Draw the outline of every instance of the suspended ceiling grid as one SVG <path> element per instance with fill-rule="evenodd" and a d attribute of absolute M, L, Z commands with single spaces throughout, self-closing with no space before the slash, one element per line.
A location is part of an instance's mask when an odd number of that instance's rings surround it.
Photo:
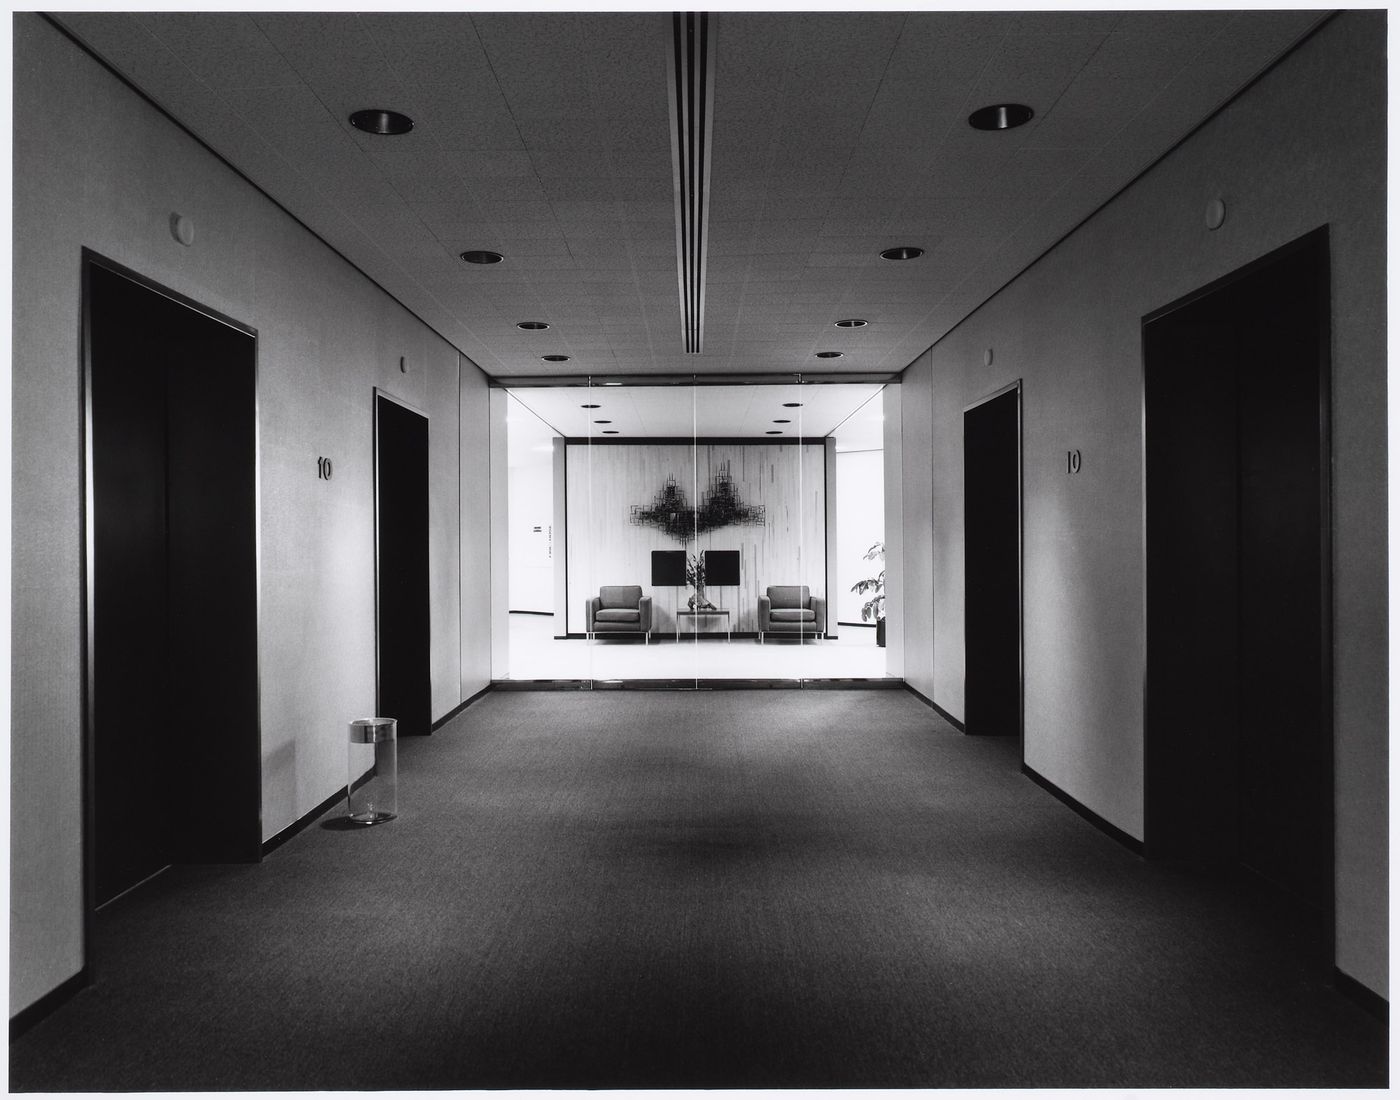
<path fill-rule="evenodd" d="M 718 13 L 714 18 L 717 67 L 704 354 L 681 351 L 666 75 L 669 14 L 112 13 L 64 12 L 56 20 L 488 372 L 503 379 L 529 375 L 898 371 L 1320 22 L 1323 11 L 1253 12 Z M 972 108 L 1003 100 L 1031 104 L 1037 117 L 1019 130 L 984 134 L 965 125 Z M 346 116 L 363 107 L 393 107 L 416 120 L 411 134 L 387 139 L 351 129 Z M 503 264 L 463 265 L 457 254 L 477 247 L 503 252 Z M 920 260 L 887 262 L 877 252 L 901 244 L 926 248 Z M 518 320 L 548 320 L 548 332 L 521 333 Z M 841 317 L 868 318 L 866 329 L 833 329 Z M 543 364 L 542 354 L 570 354 L 570 363 Z M 817 350 L 841 350 L 842 359 L 815 360 Z"/>

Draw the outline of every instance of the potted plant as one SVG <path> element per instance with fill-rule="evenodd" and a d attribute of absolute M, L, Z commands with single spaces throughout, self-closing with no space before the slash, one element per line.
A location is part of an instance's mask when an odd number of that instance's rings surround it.
<path fill-rule="evenodd" d="M 870 621 L 873 617 L 876 622 L 876 641 L 878 646 L 884 647 L 886 643 L 886 628 L 885 624 L 884 591 L 885 570 L 882 568 L 876 577 L 861 580 L 851 587 L 851 592 L 862 595 L 873 594 L 863 606 L 861 612 L 862 621 Z M 884 541 L 876 541 L 863 556 L 863 560 L 876 561 L 883 561 L 885 557 Z"/>
<path fill-rule="evenodd" d="M 695 593 L 689 598 L 688 605 L 693 611 L 714 610 L 714 605 L 706 599 L 705 594 L 706 581 L 704 561 L 701 555 L 689 555 L 687 559 L 686 576 L 687 583 L 695 589 Z"/>

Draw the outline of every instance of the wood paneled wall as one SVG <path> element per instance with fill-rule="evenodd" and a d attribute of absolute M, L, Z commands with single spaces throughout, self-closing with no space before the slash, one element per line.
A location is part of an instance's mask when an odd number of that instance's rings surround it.
<path fill-rule="evenodd" d="M 584 602 L 604 584 L 639 584 L 653 599 L 653 630 L 673 631 L 676 609 L 685 609 L 690 588 L 652 588 L 650 569 L 652 550 L 740 550 L 741 585 L 707 590 L 707 598 L 718 607 L 729 609 L 732 631 L 756 631 L 758 598 L 770 584 L 807 584 L 814 595 L 825 595 L 826 552 L 825 450 L 822 441 L 800 444 L 724 443 L 674 444 L 569 444 L 566 451 L 568 628 L 571 633 L 584 632 Z M 693 506 L 700 502 L 726 463 L 740 501 L 766 509 L 762 526 L 734 525 L 701 534 L 685 546 L 659 529 L 631 523 L 632 505 L 650 505 L 671 476 Z M 702 624 L 701 630 L 720 630 L 718 618 Z"/>

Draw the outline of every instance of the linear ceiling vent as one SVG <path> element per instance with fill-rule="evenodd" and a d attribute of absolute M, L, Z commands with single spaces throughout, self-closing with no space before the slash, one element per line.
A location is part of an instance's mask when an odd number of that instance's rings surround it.
<path fill-rule="evenodd" d="M 670 80 L 670 113 L 677 238 L 678 274 L 683 337 L 686 353 L 700 353 L 702 348 L 712 132 L 713 81 L 713 30 L 708 13 L 673 13 L 673 44 L 667 69 Z"/>

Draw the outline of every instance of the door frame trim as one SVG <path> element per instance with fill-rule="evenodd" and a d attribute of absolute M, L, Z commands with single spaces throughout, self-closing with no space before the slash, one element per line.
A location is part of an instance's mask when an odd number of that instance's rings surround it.
<path fill-rule="evenodd" d="M 257 736 L 261 747 L 261 645 L 263 617 L 262 520 L 262 455 L 260 389 L 260 344 L 258 330 L 84 246 L 80 249 L 78 343 L 80 399 L 79 465 L 80 471 L 79 541 L 81 548 L 79 565 L 80 677 L 80 779 L 83 916 L 82 948 L 84 984 L 91 984 L 99 970 L 95 954 L 96 885 L 95 820 L 95 667 L 96 663 L 95 564 L 96 499 L 93 437 L 91 280 L 94 269 L 102 269 L 252 338 L 253 446 L 254 631 L 257 642 L 253 689 L 259 718 Z M 263 828 L 263 788 L 259 782 L 257 811 L 260 835 Z"/>

